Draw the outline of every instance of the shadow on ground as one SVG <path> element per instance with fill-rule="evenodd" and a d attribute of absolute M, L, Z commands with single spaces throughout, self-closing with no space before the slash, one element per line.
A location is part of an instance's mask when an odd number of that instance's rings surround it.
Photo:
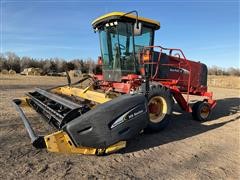
<path fill-rule="evenodd" d="M 183 114 L 177 115 L 173 115 L 170 125 L 164 130 L 160 132 L 151 134 L 142 134 L 138 136 L 132 140 L 128 142 L 128 147 L 121 152 L 123 153 L 127 153 L 155 147 L 164 144 L 180 140 L 201 134 L 211 130 L 216 129 L 226 124 L 240 119 L 240 115 L 238 116 L 223 122 L 218 122 L 214 123 L 219 118 L 235 114 L 240 112 L 239 108 L 240 104 L 240 98 L 226 98 L 217 100 L 217 105 L 213 111 L 211 115 L 211 125 L 205 125 L 200 122 L 192 120 L 192 117 L 190 113 L 180 112 Z M 179 107 L 174 107 L 174 109 L 179 110 Z"/>

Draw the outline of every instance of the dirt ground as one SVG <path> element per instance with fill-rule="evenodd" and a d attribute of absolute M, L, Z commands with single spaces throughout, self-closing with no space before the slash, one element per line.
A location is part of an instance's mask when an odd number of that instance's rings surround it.
<path fill-rule="evenodd" d="M 32 90 L 36 87 L 46 88 L 55 85 L 65 83 L 65 78 L 55 77 L 25 77 L 17 75 L 13 76 L 0 75 L 0 179 L 133 179 L 221 179 L 239 179 L 240 175 L 240 136 L 239 132 L 240 128 L 240 90 L 209 87 L 214 94 L 217 101 L 217 107 L 213 112 L 210 121 L 201 123 L 192 120 L 191 114 L 182 112 L 176 104 L 174 108 L 174 113 L 169 127 L 161 132 L 153 134 L 142 134 L 130 141 L 127 148 L 121 152 L 106 156 L 100 157 L 74 154 L 70 155 L 54 153 L 50 153 L 45 150 L 38 150 L 31 146 L 29 138 L 16 111 L 11 104 L 11 99 L 18 97 L 22 97 L 24 93 Z M 43 133 L 47 130 L 48 124 L 38 121 L 39 117 L 33 112 L 29 110 L 28 114 L 34 127 L 38 132 Z"/>

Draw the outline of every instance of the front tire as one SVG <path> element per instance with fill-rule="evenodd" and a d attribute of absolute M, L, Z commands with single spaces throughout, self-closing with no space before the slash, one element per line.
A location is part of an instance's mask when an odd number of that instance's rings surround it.
<path fill-rule="evenodd" d="M 159 85 L 151 85 L 150 88 L 148 96 L 148 105 L 149 117 L 149 121 L 146 130 L 147 132 L 158 131 L 159 131 L 165 128 L 169 125 L 170 121 L 170 116 L 172 112 L 173 103 L 174 103 L 170 90 L 163 86 Z"/>

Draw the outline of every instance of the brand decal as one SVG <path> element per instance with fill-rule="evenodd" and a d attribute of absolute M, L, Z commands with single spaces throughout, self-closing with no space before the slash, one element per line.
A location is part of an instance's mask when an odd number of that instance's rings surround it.
<path fill-rule="evenodd" d="M 140 110 L 138 111 L 128 115 L 127 118 L 127 119 L 131 119 L 140 114 L 144 111 L 142 110 Z"/>
<path fill-rule="evenodd" d="M 185 69 L 181 68 L 170 68 L 169 71 L 171 72 L 175 72 L 185 74 L 189 74 L 189 71 Z"/>
<path fill-rule="evenodd" d="M 115 127 L 120 124 L 121 124 L 126 121 L 128 121 L 146 112 L 146 110 L 145 106 L 141 105 L 142 106 L 138 106 L 133 108 L 125 113 L 115 120 L 115 122 L 111 125 L 111 129 Z"/>

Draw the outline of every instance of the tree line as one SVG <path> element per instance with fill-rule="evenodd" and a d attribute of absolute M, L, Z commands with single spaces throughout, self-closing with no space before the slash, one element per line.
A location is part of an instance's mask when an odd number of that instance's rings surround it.
<path fill-rule="evenodd" d="M 83 74 L 84 73 L 93 72 L 96 66 L 96 62 L 93 59 L 89 58 L 84 60 L 82 59 L 75 59 L 68 61 L 64 59 L 58 58 L 42 59 L 38 59 L 25 56 L 24 57 L 20 57 L 15 54 L 16 53 L 10 52 L 6 52 L 8 53 L 0 53 L 0 71 L 5 70 L 3 69 L 9 70 L 13 69 L 12 70 L 16 71 L 16 73 L 20 73 L 21 72 L 26 68 L 35 67 L 33 68 L 38 68 L 42 69 L 44 75 L 45 74 L 55 72 L 57 73 L 62 72 L 66 70 L 81 70 Z M 216 66 L 211 66 L 213 67 L 208 67 L 208 74 L 211 75 L 225 75 L 236 76 L 240 76 L 240 69 L 232 67 L 228 68 L 223 68 Z"/>
<path fill-rule="evenodd" d="M 26 68 L 39 68 L 41 69 L 43 74 L 64 72 L 66 70 L 81 70 L 83 74 L 84 73 L 87 73 L 92 72 L 95 68 L 96 64 L 94 60 L 90 58 L 84 60 L 82 59 L 75 59 L 68 61 L 64 59 L 60 58 L 53 58 L 41 59 L 33 58 L 25 56 L 21 57 L 12 52 L 9 52 L 5 53 L 0 53 L 0 71 L 4 70 L 13 70 L 17 72 L 15 73 L 19 73 L 21 72 Z"/>
<path fill-rule="evenodd" d="M 240 69 L 238 68 L 233 67 L 227 68 L 223 68 L 216 66 L 210 66 L 212 67 L 208 67 L 208 74 L 211 75 L 218 75 L 233 76 L 240 76 Z"/>

